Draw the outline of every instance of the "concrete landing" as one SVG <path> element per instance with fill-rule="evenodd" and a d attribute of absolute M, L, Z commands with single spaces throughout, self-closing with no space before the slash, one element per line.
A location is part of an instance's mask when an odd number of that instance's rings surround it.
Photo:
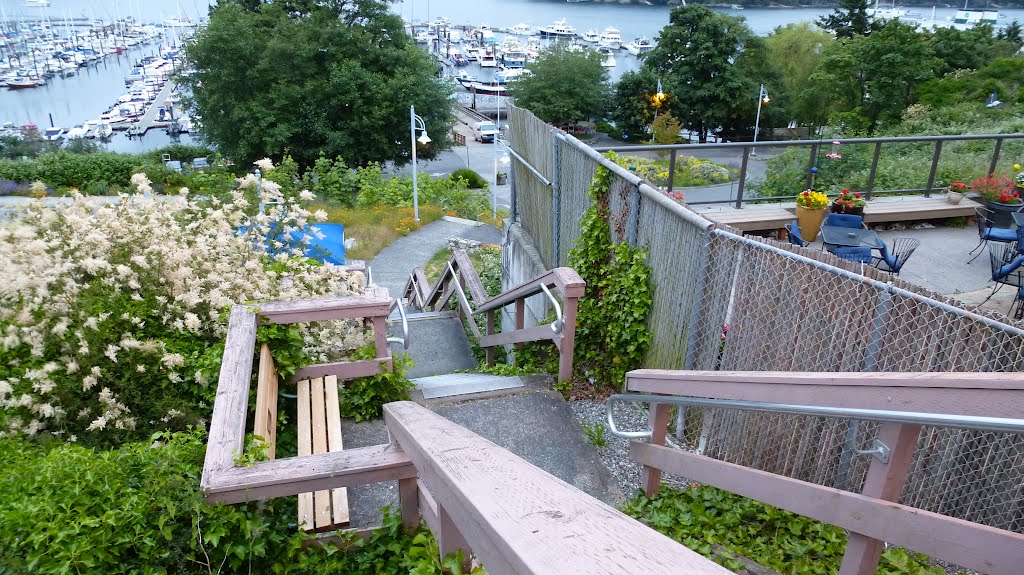
<path fill-rule="evenodd" d="M 513 377 L 476 373 L 452 373 L 413 379 L 412 381 L 425 399 L 433 399 L 525 387 L 520 377 Z"/>
<path fill-rule="evenodd" d="M 532 391 L 521 394 L 469 402 L 426 405 L 429 409 L 476 433 L 589 494 L 613 506 L 621 504 L 624 498 L 611 475 L 602 462 L 595 447 L 586 440 L 581 425 L 562 396 L 552 391 Z M 397 481 L 349 488 L 351 527 L 358 528 L 379 525 L 381 516 L 380 509 L 387 505 L 397 506 Z M 346 449 L 388 443 L 387 429 L 382 420 L 356 423 L 344 419 L 343 428 Z"/>
<path fill-rule="evenodd" d="M 477 367 L 477 362 L 473 355 L 463 325 L 453 314 L 431 314 L 426 317 L 409 314 L 409 336 L 410 346 L 408 351 L 397 345 L 392 345 L 392 353 L 409 353 L 415 363 L 406 375 L 411 379 L 469 370 Z M 393 319 L 389 331 L 389 336 L 401 337 L 401 322 Z"/>

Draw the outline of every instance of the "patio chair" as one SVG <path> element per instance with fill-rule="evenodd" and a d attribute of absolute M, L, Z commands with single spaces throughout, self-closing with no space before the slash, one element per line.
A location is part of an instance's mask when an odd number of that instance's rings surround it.
<path fill-rule="evenodd" d="M 1018 238 L 1017 231 L 1009 228 L 1003 228 L 995 226 L 992 219 L 992 211 L 983 207 L 976 207 L 975 210 L 979 236 L 980 240 L 978 245 L 968 255 L 974 254 L 977 250 L 977 254 L 966 263 L 971 264 L 982 252 L 983 247 L 989 242 L 1000 242 L 1004 243 L 1017 242 Z"/>
<path fill-rule="evenodd" d="M 824 239 L 824 234 L 821 232 L 823 249 L 844 259 L 849 259 L 852 261 L 860 261 L 863 263 L 870 263 L 871 259 L 870 248 L 854 247 L 844 247 L 833 244 L 826 243 Z M 828 226 L 850 228 L 868 228 L 863 222 L 863 216 L 847 214 L 829 214 L 822 222 L 821 227 Z M 867 252 L 867 257 L 865 260 L 863 255 L 866 248 Z"/>
<path fill-rule="evenodd" d="M 1010 310 L 1010 315 L 1016 319 L 1024 319 L 1024 267 L 1024 256 L 1018 252 L 1018 246 L 1014 243 L 1006 243 L 1000 246 L 989 246 L 991 268 L 992 274 L 991 279 L 996 283 L 991 294 L 985 299 L 986 303 L 1002 286 L 1006 285 L 1016 288 L 1015 298 Z"/>
<path fill-rule="evenodd" d="M 920 245 L 920 240 L 915 238 L 903 237 L 898 237 L 893 239 L 893 246 L 890 250 L 887 245 L 883 244 L 880 250 L 880 256 L 873 256 L 872 261 L 873 265 L 878 268 L 898 276 L 902 267 L 913 253 Z"/>
<path fill-rule="evenodd" d="M 801 247 L 805 246 L 806 243 L 802 237 L 797 220 L 795 219 L 790 223 L 785 225 L 789 242 L 794 245 Z"/>

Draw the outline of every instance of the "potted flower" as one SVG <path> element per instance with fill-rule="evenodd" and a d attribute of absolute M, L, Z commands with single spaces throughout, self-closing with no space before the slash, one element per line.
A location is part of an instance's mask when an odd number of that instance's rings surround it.
<path fill-rule="evenodd" d="M 955 205 L 960 203 L 968 189 L 967 185 L 961 182 L 952 182 L 946 189 L 946 198 L 949 203 Z"/>
<path fill-rule="evenodd" d="M 991 219 L 993 226 L 1008 228 L 1013 227 L 1011 213 L 1021 208 L 1022 201 L 1020 193 L 1015 188 L 1017 182 L 1007 177 L 990 174 L 973 180 L 971 188 L 985 201 L 986 207 L 993 212 Z"/>
<path fill-rule="evenodd" d="M 496 176 L 496 184 L 499 185 L 505 185 L 507 182 L 507 173 L 503 172 L 498 172 Z"/>
<path fill-rule="evenodd" d="M 840 195 L 833 201 L 831 211 L 838 214 L 847 214 L 863 216 L 866 202 L 860 193 L 854 193 L 845 188 Z"/>
<path fill-rule="evenodd" d="M 828 197 L 823 193 L 810 189 L 802 192 L 797 198 L 796 217 L 801 234 L 805 242 L 814 242 L 819 232 L 820 226 L 825 216 L 825 211 L 829 204 Z"/>

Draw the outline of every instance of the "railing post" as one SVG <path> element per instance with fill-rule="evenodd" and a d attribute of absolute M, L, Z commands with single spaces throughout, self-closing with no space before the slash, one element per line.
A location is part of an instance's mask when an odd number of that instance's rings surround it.
<path fill-rule="evenodd" d="M 866 199 L 870 200 L 874 185 L 881 148 L 882 145 L 879 141 L 875 146 L 872 162 L 866 186 Z"/>
<path fill-rule="evenodd" d="M 570 297 L 565 299 L 564 306 L 563 325 L 560 340 L 556 340 L 559 352 L 559 370 L 557 383 L 571 380 L 573 371 L 574 349 L 576 321 L 578 306 L 578 297 Z M 517 310 L 517 325 L 519 320 Z"/>
<path fill-rule="evenodd" d="M 890 448 L 889 463 L 884 463 L 876 457 L 872 459 L 862 492 L 865 496 L 887 501 L 897 501 L 901 493 L 918 440 L 921 425 L 889 423 L 882 423 L 879 428 L 878 440 Z M 838 575 L 874 575 L 885 543 L 851 531 L 848 537 L 848 542 Z"/>
<path fill-rule="evenodd" d="M 1003 142 L 1003 138 L 997 138 L 988 174 L 994 174 L 996 170 L 1001 151 L 1001 147 Z"/>
<path fill-rule="evenodd" d="M 486 335 L 490 336 L 495 333 L 495 314 L 494 310 L 486 312 Z M 495 366 L 494 351 L 494 346 L 488 346 L 485 350 L 485 354 L 487 365 L 491 367 Z"/>
<path fill-rule="evenodd" d="M 525 328 L 525 298 L 520 298 L 515 300 L 514 330 L 521 330 Z M 524 343 L 515 343 L 515 349 L 523 349 Z"/>
<path fill-rule="evenodd" d="M 819 143 L 816 143 L 811 146 L 809 161 L 806 173 L 806 182 L 805 189 L 811 189 L 813 182 L 813 175 L 811 171 L 816 165 L 819 149 Z"/>
<path fill-rule="evenodd" d="M 471 549 L 465 538 L 451 518 L 444 506 L 438 503 L 437 511 L 440 528 L 440 532 L 435 535 L 438 542 L 439 554 L 442 558 L 461 549 L 464 561 L 462 566 L 465 572 L 468 572 L 470 565 L 472 553 Z"/>
<path fill-rule="evenodd" d="M 942 139 L 935 142 L 935 148 L 925 191 L 925 198 L 930 197 L 933 186 L 938 163 L 940 158 L 943 143 Z"/>
<path fill-rule="evenodd" d="M 398 483 L 399 493 L 399 503 L 403 526 L 406 532 L 411 535 L 415 532 L 420 523 L 418 479 L 414 477 L 413 478 L 399 479 Z"/>
<path fill-rule="evenodd" d="M 741 209 L 743 200 L 745 185 L 750 153 L 750 148 L 744 145 L 740 171 L 740 177 L 737 188 L 737 195 L 735 205 L 736 209 Z"/>
<path fill-rule="evenodd" d="M 669 413 L 669 404 L 651 404 L 649 412 L 649 424 L 654 432 L 648 441 L 652 444 L 659 445 L 665 445 Z M 660 487 L 662 475 L 662 471 L 656 467 L 644 466 L 641 480 L 643 489 L 647 497 L 653 497 L 658 491 Z"/>
<path fill-rule="evenodd" d="M 553 252 L 551 258 L 551 268 L 558 267 L 560 263 L 560 156 L 559 138 L 556 131 L 552 129 L 551 133 L 552 137 L 553 155 L 551 180 L 552 200 Z"/>
<path fill-rule="evenodd" d="M 390 357 L 390 348 L 387 339 L 387 334 L 386 317 L 372 317 L 372 322 L 374 334 L 375 352 L 377 358 Z"/>
<path fill-rule="evenodd" d="M 669 171 L 667 187 L 667 193 L 671 194 L 673 192 L 674 182 L 674 175 L 676 163 L 677 151 L 676 149 L 672 149 L 670 153 L 669 167 Z"/>

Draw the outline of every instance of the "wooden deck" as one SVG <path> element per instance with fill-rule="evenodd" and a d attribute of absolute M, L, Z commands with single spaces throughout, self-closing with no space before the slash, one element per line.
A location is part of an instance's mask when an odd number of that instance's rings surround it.
<path fill-rule="evenodd" d="M 979 203 L 965 198 L 958 205 L 949 204 L 944 197 L 907 197 L 896 199 L 877 199 L 867 203 L 864 219 L 867 224 L 938 219 L 958 217 L 973 217 Z M 699 214 L 717 223 L 727 225 L 745 232 L 772 230 L 779 230 L 795 218 L 793 207 L 783 206 L 752 205 L 741 209 L 712 209 L 698 210 Z"/>

